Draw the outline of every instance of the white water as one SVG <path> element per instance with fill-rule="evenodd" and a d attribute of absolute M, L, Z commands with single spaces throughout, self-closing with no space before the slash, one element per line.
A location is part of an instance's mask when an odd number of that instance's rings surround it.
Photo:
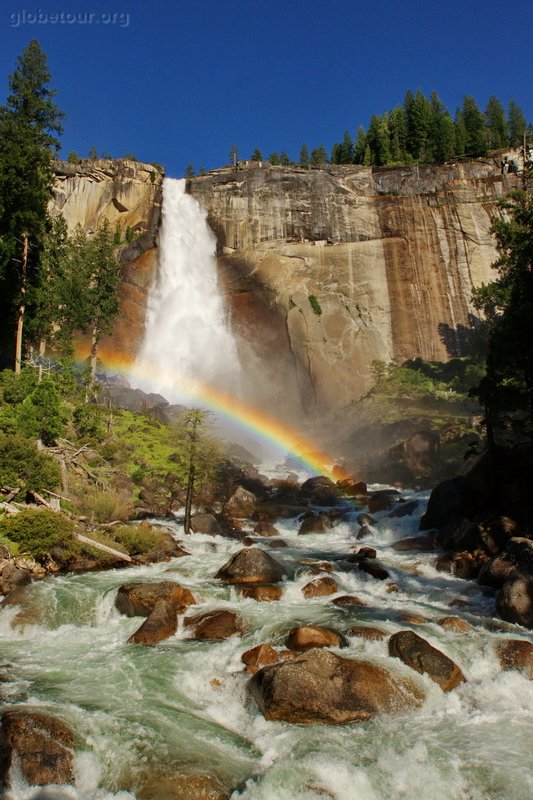
<path fill-rule="evenodd" d="M 145 337 L 135 365 L 135 370 L 142 378 L 142 388 L 162 393 L 170 401 L 191 404 L 190 381 L 198 381 L 237 393 L 241 372 L 235 343 L 218 284 L 215 256 L 215 238 L 206 221 L 206 213 L 194 198 L 185 193 L 186 181 L 165 178 L 163 185 L 162 225 L 159 234 L 159 264 L 158 275 L 149 295 Z"/>
<path fill-rule="evenodd" d="M 355 526 L 344 522 L 327 535 L 298 537 L 294 519 L 276 523 L 289 548 L 269 551 L 288 567 L 289 577 L 280 603 L 257 603 L 211 577 L 240 545 L 224 538 L 193 535 L 184 540 L 190 555 L 168 563 L 102 573 L 50 578 L 30 588 L 39 622 L 17 627 L 14 607 L 0 612 L 1 678 L 5 702 L 43 707 L 68 722 L 79 738 L 76 786 L 46 794 L 25 785 L 19 775 L 10 800 L 64 799 L 83 800 L 134 800 L 141 770 L 160 768 L 164 775 L 184 766 L 215 775 L 233 789 L 232 800 L 485 800 L 526 800 L 533 796 L 531 760 L 533 683 L 517 672 L 501 672 L 494 650 L 495 642 L 510 637 L 532 639 L 518 627 L 510 634 L 488 632 L 487 624 L 494 615 L 494 599 L 476 584 L 434 571 L 431 555 L 395 553 L 391 542 L 416 532 L 419 516 L 390 520 L 382 513 L 374 539 L 363 542 L 375 546 L 400 591 L 389 595 L 384 584 L 358 571 L 333 573 L 341 593 L 356 593 L 368 607 L 335 607 L 328 597 L 305 601 L 300 588 L 313 577 L 301 572 L 300 560 L 311 555 L 321 559 L 350 550 Z M 243 651 L 263 641 L 281 646 L 289 629 L 302 621 L 330 626 L 342 632 L 356 623 L 375 625 L 390 633 L 411 627 L 398 617 L 405 612 L 422 614 L 434 620 L 412 629 L 456 660 L 468 681 L 449 694 L 387 655 L 387 640 L 372 642 L 351 637 L 342 656 L 367 658 L 412 678 L 425 688 L 427 699 L 419 711 L 380 717 L 363 724 L 338 727 L 321 725 L 299 726 L 265 720 L 247 693 L 248 676 L 239 660 Z M 113 608 L 116 590 L 123 582 L 173 579 L 192 590 L 199 603 L 190 613 L 229 607 L 242 615 L 248 629 L 244 637 L 220 642 L 197 642 L 187 639 L 181 623 L 177 635 L 153 648 L 126 644 L 141 620 L 123 617 Z M 465 636 L 446 632 L 434 621 L 447 614 L 458 614 L 473 626 Z M 458 611 L 447 606 L 456 596 L 468 600 L 469 606 Z M 176 536 L 183 537 L 183 530 L 175 525 Z"/>

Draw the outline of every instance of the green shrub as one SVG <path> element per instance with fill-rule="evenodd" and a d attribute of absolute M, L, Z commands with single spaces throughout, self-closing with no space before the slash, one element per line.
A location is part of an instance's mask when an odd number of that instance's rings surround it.
<path fill-rule="evenodd" d="M 160 545 L 163 538 L 161 534 L 151 529 L 144 528 L 139 525 L 129 525 L 125 526 L 118 526 L 112 530 L 112 535 L 115 541 L 125 549 L 130 556 L 144 554 Z"/>
<path fill-rule="evenodd" d="M 307 297 L 312 308 L 314 313 L 317 315 L 321 315 L 323 312 L 317 297 L 313 294 L 312 294 Z"/>
<path fill-rule="evenodd" d="M 93 522 L 104 523 L 120 520 L 126 520 L 130 518 L 132 514 L 132 508 L 129 496 L 119 491 L 112 489 L 103 490 L 90 487 L 84 490 L 83 494 L 76 502 L 76 506 L 79 513 L 90 518 Z"/>
<path fill-rule="evenodd" d="M 59 465 L 52 457 L 45 453 L 38 451 L 35 443 L 19 434 L 0 433 L 0 485 L 20 488 L 20 497 L 30 490 L 41 492 L 47 489 L 53 491 L 60 485 L 61 478 Z"/>
<path fill-rule="evenodd" d="M 62 432 L 64 420 L 58 391 L 50 379 L 45 379 L 17 406 L 17 421 L 19 429 L 27 436 L 41 439 L 45 445 L 53 445 Z"/>
<path fill-rule="evenodd" d="M 59 547 L 66 553 L 73 553 L 76 549 L 76 541 L 73 535 L 74 526 L 71 520 L 60 514 L 48 510 L 28 509 L 0 521 L 0 535 L 17 545 L 20 553 L 27 553 L 37 559 L 42 557 Z"/>
<path fill-rule="evenodd" d="M 75 431 L 78 437 L 93 442 L 97 442 L 102 440 L 105 434 L 104 416 L 105 412 L 100 406 L 94 404 L 84 403 L 75 407 L 73 414 L 73 423 Z"/>

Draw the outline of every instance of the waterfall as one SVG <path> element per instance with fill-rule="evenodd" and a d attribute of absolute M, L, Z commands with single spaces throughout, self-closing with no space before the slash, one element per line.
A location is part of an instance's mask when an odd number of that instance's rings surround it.
<path fill-rule="evenodd" d="M 187 382 L 193 380 L 235 392 L 240 383 L 241 369 L 236 347 L 218 283 L 215 256 L 215 238 L 206 221 L 207 214 L 196 200 L 185 192 L 186 181 L 165 178 L 163 186 L 162 224 L 159 235 L 159 268 L 157 278 L 149 294 L 145 336 L 135 364 L 139 375 L 150 375 L 149 390 L 160 392 L 172 402 L 190 401 L 186 388 Z"/>

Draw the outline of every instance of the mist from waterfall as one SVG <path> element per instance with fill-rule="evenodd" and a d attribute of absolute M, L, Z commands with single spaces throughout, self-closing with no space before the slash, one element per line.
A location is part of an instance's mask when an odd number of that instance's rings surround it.
<path fill-rule="evenodd" d="M 145 336 L 135 364 L 139 375 L 150 375 L 149 383 L 142 388 L 159 392 L 172 402 L 192 404 L 187 391 L 187 383 L 193 380 L 238 394 L 242 373 L 235 342 L 218 284 L 215 256 L 216 240 L 206 221 L 207 214 L 197 201 L 185 192 L 187 181 L 165 178 L 163 186 L 162 224 L 159 234 L 159 272 L 149 294 Z"/>

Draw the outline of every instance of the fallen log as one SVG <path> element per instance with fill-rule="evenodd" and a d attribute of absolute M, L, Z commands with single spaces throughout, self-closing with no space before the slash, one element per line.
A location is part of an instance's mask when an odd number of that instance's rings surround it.
<path fill-rule="evenodd" d="M 100 550 L 108 553 L 122 560 L 132 563 L 137 563 L 133 558 L 128 555 L 81 534 L 75 534 L 75 538 L 82 543 L 87 544 Z"/>

